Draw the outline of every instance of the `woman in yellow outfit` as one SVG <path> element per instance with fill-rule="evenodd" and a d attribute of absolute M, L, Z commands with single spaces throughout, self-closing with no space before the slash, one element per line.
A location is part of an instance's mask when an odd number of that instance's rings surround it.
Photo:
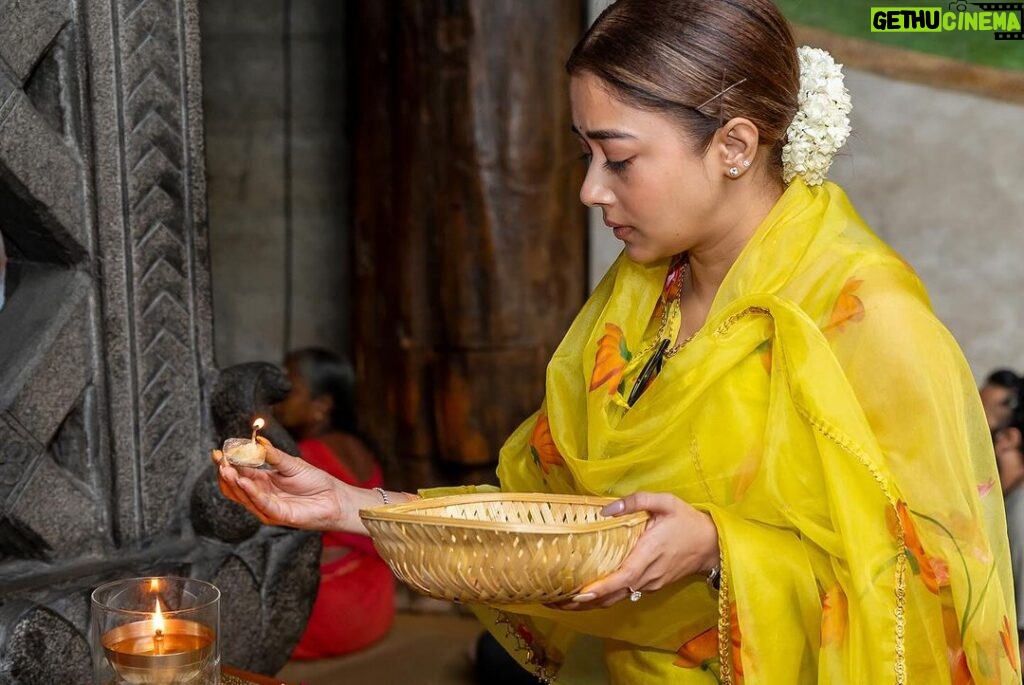
<path fill-rule="evenodd" d="M 625 248 L 573 323 L 547 368 L 545 403 L 507 440 L 498 468 L 502 489 L 618 496 L 606 514 L 650 510 L 652 522 L 622 567 L 559 607 L 525 606 L 502 612 L 479 611 L 487 624 L 523 664 L 556 683 L 947 684 L 1020 682 L 1008 548 L 990 437 L 971 374 L 954 341 L 933 314 L 923 287 L 908 265 L 865 226 L 840 188 L 822 178 L 848 131 L 849 100 L 838 69 L 825 52 L 795 47 L 788 27 L 770 0 L 618 0 L 596 21 L 569 58 L 574 124 L 589 164 L 580 199 L 598 208 Z M 240 472 L 220 461 L 221 489 L 267 523 L 364 533 L 357 510 L 380 503 L 381 493 L 355 489 L 273 449 L 276 472 Z M 388 492 L 392 503 L 411 496 Z"/>

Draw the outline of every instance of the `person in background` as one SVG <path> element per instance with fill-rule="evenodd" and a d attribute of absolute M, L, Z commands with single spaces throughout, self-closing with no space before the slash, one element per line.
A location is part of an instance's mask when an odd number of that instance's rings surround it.
<path fill-rule="evenodd" d="M 1024 387 L 1019 387 L 1009 398 L 1012 409 L 1008 418 L 995 428 L 993 438 L 1001 488 L 1003 492 L 1017 607 L 1016 616 L 1018 636 L 1024 635 Z"/>
<path fill-rule="evenodd" d="M 326 350 L 309 348 L 290 352 L 283 363 L 293 390 L 274 409 L 275 418 L 294 436 L 304 460 L 344 482 L 364 489 L 383 486 L 382 470 L 372 450 L 357 431 L 353 367 L 349 362 Z M 317 659 L 355 652 L 381 639 L 390 629 L 394 615 L 394 579 L 389 568 L 379 557 L 369 537 L 347 533 L 327 532 L 323 536 L 320 587 L 307 627 L 291 656 L 295 659 Z"/>
<path fill-rule="evenodd" d="M 1019 392 L 1022 386 L 1022 378 L 1012 370 L 1006 369 L 998 369 L 989 374 L 980 390 L 981 397 L 990 430 L 995 431 L 1009 419 L 1017 407 Z"/>

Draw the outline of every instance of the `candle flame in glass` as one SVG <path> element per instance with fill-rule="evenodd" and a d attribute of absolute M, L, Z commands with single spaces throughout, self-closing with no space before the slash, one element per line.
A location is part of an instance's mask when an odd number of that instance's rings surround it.
<path fill-rule="evenodd" d="M 157 578 L 151 578 L 150 583 L 150 591 L 156 593 L 154 592 L 159 592 L 160 588 L 160 580 Z"/>
<path fill-rule="evenodd" d="M 162 634 L 165 629 L 165 623 L 159 600 L 157 598 L 155 605 L 155 612 L 153 618 L 153 623 L 155 634 Z"/>

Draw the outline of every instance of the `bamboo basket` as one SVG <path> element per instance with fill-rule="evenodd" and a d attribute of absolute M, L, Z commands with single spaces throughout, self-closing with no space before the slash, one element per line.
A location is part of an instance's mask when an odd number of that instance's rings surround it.
<path fill-rule="evenodd" d="M 489 493 L 424 499 L 363 510 L 359 513 L 381 556 L 399 578 L 423 594 L 442 599 L 469 603 L 508 604 L 557 602 L 575 595 L 584 585 L 612 572 L 621 564 L 645 528 L 648 513 L 642 512 L 611 518 L 598 513 L 613 498 L 527 493 Z"/>

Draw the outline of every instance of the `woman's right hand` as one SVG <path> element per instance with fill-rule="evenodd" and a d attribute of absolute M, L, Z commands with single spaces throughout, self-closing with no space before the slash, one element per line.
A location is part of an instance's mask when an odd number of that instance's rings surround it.
<path fill-rule="evenodd" d="M 358 510 L 353 508 L 354 500 L 358 500 L 357 489 L 347 485 L 303 460 L 289 455 L 275 448 L 268 440 L 260 436 L 256 438 L 265 449 L 270 470 L 231 466 L 220 450 L 214 450 L 210 458 L 219 466 L 219 487 L 224 496 L 244 506 L 265 524 L 316 530 L 344 530 L 352 532 L 365 532 L 358 517 Z M 346 497 L 346 490 L 353 490 L 352 497 Z"/>

